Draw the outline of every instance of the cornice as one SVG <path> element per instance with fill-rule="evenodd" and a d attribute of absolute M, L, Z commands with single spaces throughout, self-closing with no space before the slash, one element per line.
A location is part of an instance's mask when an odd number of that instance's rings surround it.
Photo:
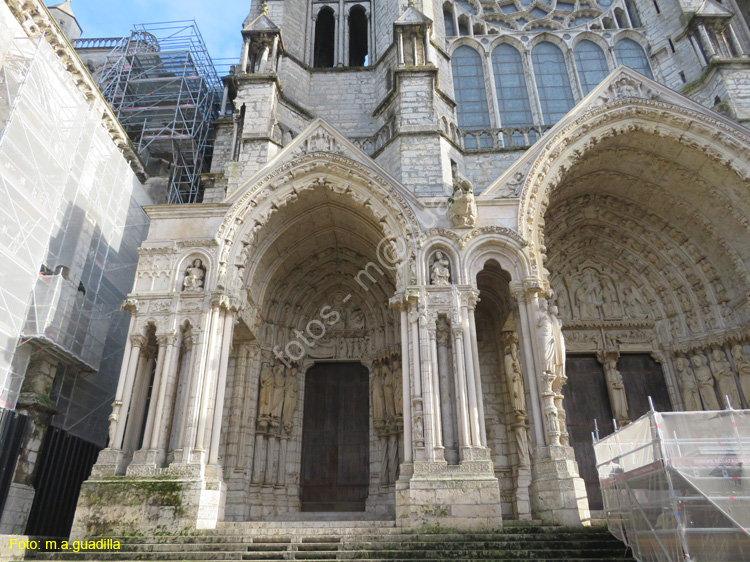
<path fill-rule="evenodd" d="M 49 45 L 69 74 L 84 98 L 91 103 L 95 100 L 100 101 L 102 106 L 101 121 L 114 143 L 122 152 L 134 173 L 143 184 L 148 178 L 148 174 L 134 146 L 82 61 L 54 18 L 43 3 L 38 0 L 6 0 L 6 3 L 16 19 L 23 28 L 29 37 L 42 36 Z"/>

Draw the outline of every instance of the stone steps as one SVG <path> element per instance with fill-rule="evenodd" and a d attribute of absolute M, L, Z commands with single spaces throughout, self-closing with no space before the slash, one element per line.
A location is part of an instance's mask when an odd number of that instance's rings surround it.
<path fill-rule="evenodd" d="M 393 522 L 358 522 L 354 521 L 322 522 L 277 521 L 223 524 L 219 529 L 181 536 L 109 537 L 122 542 L 119 551 L 33 552 L 28 559 L 68 562 L 215 562 L 238 561 L 255 562 L 288 560 L 314 562 L 329 560 L 353 562 L 392 562 L 429 561 L 473 562 L 484 561 L 507 562 L 533 561 L 538 562 L 599 562 L 615 560 L 633 560 L 626 553 L 626 548 L 603 529 L 582 529 L 508 524 L 504 531 L 472 532 L 464 533 L 439 529 L 432 532 L 410 532 L 395 528 Z"/>

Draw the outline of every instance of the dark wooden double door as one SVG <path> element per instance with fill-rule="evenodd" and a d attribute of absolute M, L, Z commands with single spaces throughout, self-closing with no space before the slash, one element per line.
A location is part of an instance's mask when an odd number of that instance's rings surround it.
<path fill-rule="evenodd" d="M 301 466 L 301 493 L 302 511 L 364 511 L 369 488 L 369 389 L 367 369 L 361 363 L 319 363 L 310 368 L 305 376 L 305 390 Z"/>
<path fill-rule="evenodd" d="M 612 412 L 603 368 L 594 355 L 567 355 L 566 362 L 567 385 L 563 391 L 565 395 L 564 403 L 571 446 L 573 446 L 580 476 L 585 482 L 590 509 L 601 510 L 603 505 L 592 442 L 592 434 L 595 430 L 594 420 L 597 420 L 600 438 L 613 432 Z M 649 411 L 648 396 L 652 397 L 657 411 L 672 411 L 661 367 L 647 354 L 624 354 L 619 357 L 618 367 L 625 384 L 629 418 L 635 420 Z"/>

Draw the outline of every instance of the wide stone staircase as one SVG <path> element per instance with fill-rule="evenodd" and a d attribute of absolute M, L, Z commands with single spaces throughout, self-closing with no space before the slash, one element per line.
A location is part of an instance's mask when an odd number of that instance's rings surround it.
<path fill-rule="evenodd" d="M 507 521 L 502 531 L 473 532 L 469 533 L 440 528 L 406 531 L 396 528 L 392 521 L 291 522 L 274 522 L 227 523 L 214 530 L 183 536 L 110 537 L 121 542 L 121 550 L 97 551 L 33 552 L 28 559 L 42 560 L 104 562 L 156 561 L 298 561 L 319 562 L 327 560 L 371 562 L 421 561 L 426 562 L 448 560 L 455 562 L 484 561 L 508 562 L 515 561 L 544 561 L 593 562 L 616 560 L 633 560 L 625 546 L 609 534 L 605 528 L 574 529 L 536 525 L 520 525 Z"/>

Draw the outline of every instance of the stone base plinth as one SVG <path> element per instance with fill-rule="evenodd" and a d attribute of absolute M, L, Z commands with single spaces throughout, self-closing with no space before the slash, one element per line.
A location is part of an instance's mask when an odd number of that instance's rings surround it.
<path fill-rule="evenodd" d="M 546 524 L 571 526 L 589 525 L 590 516 L 586 491 L 584 481 L 579 477 L 577 465 L 572 447 L 558 446 L 536 448 L 534 455 L 534 477 L 531 489 L 532 507 L 534 515 Z"/>
<path fill-rule="evenodd" d="M 407 474 L 396 483 L 396 526 L 411 528 L 432 527 L 450 528 L 464 530 L 487 530 L 500 529 L 502 525 L 501 495 L 497 479 L 494 474 L 493 463 L 489 461 L 468 461 L 458 465 L 448 465 L 444 463 L 415 463 L 412 474 Z"/>
<path fill-rule="evenodd" d="M 183 474 L 170 469 L 154 470 L 154 474 L 146 476 L 122 476 L 92 477 L 82 485 L 71 534 L 72 541 L 103 535 L 116 535 L 193 532 L 201 528 L 215 528 L 224 513 L 225 485 L 220 478 L 207 469 L 186 466 Z"/>
<path fill-rule="evenodd" d="M 10 485 L 0 521 L 0 534 L 6 534 L 19 535 L 25 532 L 26 527 L 36 491 L 33 487 L 15 482 Z"/>

